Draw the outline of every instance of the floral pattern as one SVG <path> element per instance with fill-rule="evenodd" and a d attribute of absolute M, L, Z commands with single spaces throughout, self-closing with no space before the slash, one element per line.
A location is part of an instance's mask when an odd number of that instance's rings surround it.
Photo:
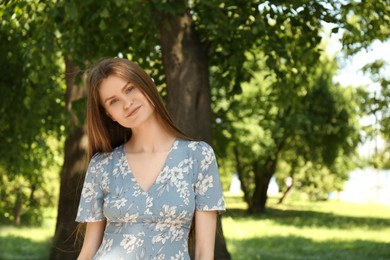
<path fill-rule="evenodd" d="M 205 142 L 186 141 L 178 138 L 174 143 L 162 169 L 154 183 L 148 191 L 144 191 L 137 182 L 132 173 L 125 154 L 124 144 L 116 148 L 110 153 L 97 153 L 91 160 L 85 179 L 76 220 L 80 222 L 93 222 L 107 220 L 102 244 L 93 259 L 189 259 L 187 243 L 190 228 L 195 210 L 214 210 L 222 213 L 225 209 L 215 154 L 211 147 Z"/>

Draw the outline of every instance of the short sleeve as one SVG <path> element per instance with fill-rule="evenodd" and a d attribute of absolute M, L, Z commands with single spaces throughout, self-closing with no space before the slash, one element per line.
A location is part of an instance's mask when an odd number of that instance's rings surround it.
<path fill-rule="evenodd" d="M 101 188 L 101 184 L 103 168 L 101 154 L 95 154 L 92 158 L 89 164 L 87 172 L 85 178 L 79 204 L 76 220 L 78 222 L 96 222 L 105 220 L 103 213 L 103 192 Z"/>
<path fill-rule="evenodd" d="M 222 214 L 225 210 L 225 204 L 222 191 L 218 167 L 214 151 L 207 143 L 203 142 L 199 142 L 196 146 L 195 153 L 195 160 L 198 165 L 195 168 L 196 172 L 195 185 L 195 210 L 202 211 L 211 211 L 215 210 Z"/>

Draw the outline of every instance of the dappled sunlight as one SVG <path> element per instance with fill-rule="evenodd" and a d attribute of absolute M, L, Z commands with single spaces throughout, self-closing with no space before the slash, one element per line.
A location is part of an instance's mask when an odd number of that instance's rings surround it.
<path fill-rule="evenodd" d="M 55 222 L 55 210 L 51 208 L 45 210 L 44 216 L 44 220 L 41 226 L 37 226 L 33 227 L 25 226 L 16 227 L 12 225 L 2 225 L 0 228 L 0 259 L 14 260 L 43 259 L 49 259 L 49 255 L 52 242 L 52 238 L 54 234 Z"/>
<path fill-rule="evenodd" d="M 230 237 L 227 238 L 228 242 L 228 247 L 235 260 L 260 259 L 265 259 L 269 260 L 276 259 L 319 259 L 323 260 L 344 259 L 364 260 L 369 259 L 388 259 L 390 255 L 389 245 L 384 242 L 377 242 L 360 239 L 351 241 L 345 240 L 341 240 L 336 238 L 325 241 L 318 241 L 298 236 L 287 236 L 280 234 L 281 235 L 265 236 L 245 239 Z"/>
<path fill-rule="evenodd" d="M 387 259 L 390 255 L 390 236 L 390 210 L 386 206 L 374 204 L 356 204 L 345 202 L 312 202 L 298 201 L 289 204 L 277 205 L 272 199 L 264 214 L 254 215 L 248 213 L 245 204 L 240 196 L 225 195 L 227 203 L 227 212 L 223 215 L 222 224 L 228 247 L 234 259 L 373 259 Z"/>

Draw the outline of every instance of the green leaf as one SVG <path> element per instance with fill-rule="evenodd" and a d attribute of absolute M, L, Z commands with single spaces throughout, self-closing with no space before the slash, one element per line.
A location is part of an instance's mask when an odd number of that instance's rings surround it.
<path fill-rule="evenodd" d="M 100 17 L 104 18 L 108 18 L 110 15 L 109 10 L 108 12 L 107 8 L 104 8 L 100 13 Z"/>

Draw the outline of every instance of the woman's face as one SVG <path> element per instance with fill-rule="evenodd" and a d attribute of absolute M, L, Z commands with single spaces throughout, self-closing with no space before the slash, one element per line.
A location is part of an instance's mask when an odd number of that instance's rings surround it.
<path fill-rule="evenodd" d="M 132 83 L 125 80 L 115 75 L 111 75 L 102 81 L 99 90 L 100 101 L 106 112 L 109 117 L 124 127 L 129 128 L 136 128 L 149 119 L 153 118 L 154 112 L 154 108 L 146 97 L 139 88 Z"/>

